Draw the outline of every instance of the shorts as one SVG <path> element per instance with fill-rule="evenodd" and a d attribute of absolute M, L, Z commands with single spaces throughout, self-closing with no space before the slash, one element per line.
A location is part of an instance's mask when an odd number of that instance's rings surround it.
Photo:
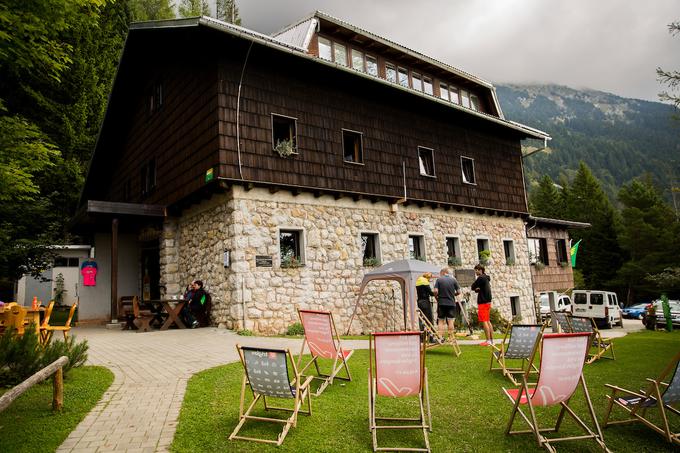
<path fill-rule="evenodd" d="M 438 319 L 454 319 L 457 317 L 459 310 L 457 305 L 447 305 L 443 306 L 438 304 L 437 311 Z"/>
<path fill-rule="evenodd" d="M 490 303 L 479 304 L 478 307 L 478 318 L 479 322 L 489 322 L 490 320 L 490 313 L 491 303 L 489 302 Z"/>

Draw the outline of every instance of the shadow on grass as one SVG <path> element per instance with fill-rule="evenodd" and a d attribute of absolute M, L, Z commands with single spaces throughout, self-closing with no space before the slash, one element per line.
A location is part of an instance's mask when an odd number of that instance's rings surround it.
<path fill-rule="evenodd" d="M 176 435 L 170 450 L 177 452 L 254 451 L 305 452 L 371 452 L 371 438 L 368 428 L 367 374 L 368 351 L 356 351 L 349 362 L 353 382 L 330 385 L 320 397 L 312 399 L 313 416 L 299 415 L 297 428 L 292 429 L 281 447 L 242 441 L 229 441 L 228 437 L 238 421 L 238 404 L 243 371 L 239 363 L 214 368 L 197 374 L 189 382 Z M 454 359 L 448 346 L 428 351 L 426 361 L 429 377 L 433 424 L 430 440 L 433 451 L 487 452 L 492 451 L 542 451 L 530 436 L 508 436 L 504 434 L 512 406 L 500 389 L 512 385 L 498 373 L 488 372 L 490 349 L 476 346 L 462 346 L 463 354 Z M 643 388 L 645 377 L 656 377 L 680 347 L 680 333 L 640 332 L 615 340 L 617 361 L 601 360 L 585 367 L 585 376 L 596 412 L 601 421 L 606 407 L 604 383 L 611 383 L 634 389 Z M 605 443 L 613 451 L 676 451 L 657 434 L 641 425 L 615 426 L 604 430 Z M 422 433 L 400 431 L 379 436 L 382 444 L 406 447 L 422 445 Z M 382 410 L 403 416 L 418 413 L 417 400 L 388 400 L 383 398 L 379 402 Z M 567 452 L 600 451 L 592 441 L 574 441 L 559 444 L 559 450 Z M 242 432 L 275 439 L 278 427 L 261 423 L 252 423 Z M 539 423 L 547 425 L 554 421 L 559 409 L 554 407 L 537 409 Z M 583 396 L 579 390 L 572 401 L 577 414 L 585 420 L 589 420 Z M 560 431 L 566 434 L 581 434 L 573 421 L 567 420 Z M 680 422 L 676 416 L 672 426 L 678 431 Z M 519 422 L 515 421 L 515 429 L 523 428 Z"/>

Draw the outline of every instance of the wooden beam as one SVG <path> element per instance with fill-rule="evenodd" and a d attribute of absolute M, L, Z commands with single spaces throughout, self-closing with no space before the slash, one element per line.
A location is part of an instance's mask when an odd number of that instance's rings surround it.
<path fill-rule="evenodd" d="M 117 301 L 118 293 L 117 295 L 118 285 L 118 232 L 119 220 L 115 217 L 112 221 L 111 253 L 111 322 L 117 322 Z"/>
<path fill-rule="evenodd" d="M 166 213 L 166 207 L 163 205 L 158 205 L 135 203 L 131 203 L 113 202 L 93 200 L 88 200 L 86 213 L 98 213 L 124 215 L 132 215 L 156 217 L 165 217 Z"/>
<path fill-rule="evenodd" d="M 281 189 L 277 186 L 271 186 L 269 188 L 269 192 L 272 194 L 278 193 L 277 192 Z"/>

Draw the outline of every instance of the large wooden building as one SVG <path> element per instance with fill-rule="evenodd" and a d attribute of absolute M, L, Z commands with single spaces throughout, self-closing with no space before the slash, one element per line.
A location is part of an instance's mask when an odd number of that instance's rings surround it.
<path fill-rule="evenodd" d="M 80 306 L 99 306 L 91 313 L 113 311 L 118 296 L 137 294 L 152 298 L 179 295 L 191 279 L 203 279 L 213 296 L 213 323 L 265 332 L 281 332 L 296 319 L 295 306 L 333 309 L 341 324 L 347 323 L 362 274 L 378 263 L 413 257 L 459 268 L 471 268 L 488 249 L 495 304 L 509 319 L 511 313 L 533 321 L 533 293 L 525 226 L 528 216 L 520 142 L 526 138 L 548 140 L 546 133 L 505 119 L 491 83 L 322 13 L 317 12 L 271 37 L 206 17 L 135 24 L 131 26 L 82 195 L 77 228 L 93 237 L 102 285 L 83 289 Z M 394 305 L 394 287 L 377 285 L 353 330 L 389 327 L 400 308 Z"/>

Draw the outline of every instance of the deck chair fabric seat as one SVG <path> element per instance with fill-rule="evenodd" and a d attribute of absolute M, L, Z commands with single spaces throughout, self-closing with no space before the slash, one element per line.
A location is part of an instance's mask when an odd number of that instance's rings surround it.
<path fill-rule="evenodd" d="M 521 388 L 502 389 L 514 406 L 506 430 L 506 435 L 533 434 L 539 446 L 551 452 L 556 451 L 552 443 L 569 440 L 590 439 L 596 442 L 601 449 L 608 451 L 603 439 L 602 433 L 595 414 L 583 374 L 583 370 L 591 336 L 587 333 L 568 333 L 564 334 L 546 334 L 542 337 L 538 382 L 532 387 L 528 386 L 529 369 L 522 376 Z M 587 405 L 593 428 L 587 426 L 569 405 L 569 404 L 580 385 Z M 543 428 L 539 427 L 535 407 L 560 406 L 560 411 L 553 428 Z M 547 437 L 546 432 L 557 433 L 565 415 L 569 415 L 586 434 L 567 437 Z M 528 426 L 529 430 L 513 430 L 513 424 L 517 414 Z M 536 347 L 531 359 L 531 365 L 538 358 Z M 525 405 L 529 410 L 528 416 L 522 409 Z M 539 418 L 544 421 L 545 416 Z"/>
<path fill-rule="evenodd" d="M 298 357 L 297 366 L 303 376 L 307 376 L 307 372 L 313 364 L 317 374 L 311 377 L 321 382 L 313 396 L 319 396 L 336 379 L 351 381 L 351 374 L 349 369 L 348 362 L 354 351 L 343 348 L 331 312 L 325 311 L 306 310 L 298 309 L 298 314 L 305 333 L 300 353 Z M 329 372 L 325 373 L 321 371 L 320 363 L 321 359 L 332 361 Z M 303 367 L 302 362 L 306 345 L 312 357 Z M 340 373 L 344 370 L 344 375 Z"/>
<path fill-rule="evenodd" d="M 237 345 L 237 350 L 244 369 L 244 374 L 242 382 L 239 409 L 239 421 L 228 440 L 244 440 L 281 445 L 291 427 L 296 427 L 298 413 L 312 414 L 311 400 L 309 385 L 312 380 L 311 376 L 302 382 L 302 377 L 297 368 L 289 350 L 249 347 Z M 248 420 L 258 422 L 277 423 L 283 425 L 281 430 L 276 439 L 271 439 L 243 436 L 238 434 Z M 251 414 L 261 400 L 266 411 L 272 410 L 289 412 L 290 416 L 286 418 L 279 418 L 256 416 Z M 270 402 L 270 398 L 292 400 L 293 404 L 286 407 L 275 406 Z M 245 411 L 245 398 L 249 388 L 254 399 Z M 293 369 L 291 381 L 288 365 L 289 361 Z M 306 400 L 307 410 L 301 409 Z"/>
<path fill-rule="evenodd" d="M 657 379 L 647 379 L 649 384 L 647 389 L 635 392 L 609 384 L 604 385 L 611 390 L 611 394 L 607 395 L 609 402 L 604 422 L 605 427 L 636 422 L 642 423 L 663 436 L 670 443 L 680 446 L 680 432 L 672 432 L 669 420 L 669 415 L 674 414 L 680 417 L 680 411 L 677 407 L 680 402 L 680 353 L 677 353 Z M 618 407 L 628 414 L 628 418 L 621 420 L 610 420 L 614 406 Z M 648 409 L 657 409 L 661 416 L 661 424 L 658 424 L 653 420 L 646 415 Z M 663 382 L 668 376 L 672 376 L 668 382 Z"/>
<path fill-rule="evenodd" d="M 445 338 L 433 324 L 429 318 L 418 308 L 416 309 L 419 320 L 422 327 L 421 328 L 426 338 L 425 348 L 427 349 L 444 345 L 448 345 L 452 346 L 452 352 L 456 357 L 460 356 L 462 352 L 455 336 L 456 335 L 450 335 Z"/>
<path fill-rule="evenodd" d="M 551 322 L 553 327 L 557 327 L 557 333 L 572 333 L 572 328 L 569 321 L 569 315 L 564 312 L 557 312 L 551 311 Z"/>
<path fill-rule="evenodd" d="M 372 435 L 373 451 L 393 451 L 400 450 L 430 452 L 429 433 L 432 429 L 427 373 L 425 365 L 425 348 L 420 331 L 411 332 L 394 332 L 372 333 L 369 339 L 369 368 L 368 372 L 369 402 L 369 429 Z M 387 430 L 408 430 L 406 429 L 422 431 L 425 446 L 421 448 L 383 447 L 378 446 L 378 431 Z M 406 398 L 417 399 L 419 410 L 418 417 L 407 417 L 379 416 L 378 397 L 397 399 Z M 405 402 L 402 413 L 411 410 L 412 401 Z"/>
<path fill-rule="evenodd" d="M 529 367 L 529 362 L 540 341 L 544 326 L 539 324 L 533 325 L 517 325 L 510 325 L 505 334 L 503 341 L 498 345 L 492 345 L 490 365 L 490 371 L 499 371 L 515 385 L 520 385 L 520 381 L 514 376 L 525 373 Z M 509 366 L 507 360 L 520 361 L 519 365 L 514 366 Z M 539 370 L 533 365 L 530 372 L 535 373 Z M 494 361 L 499 365 L 494 367 Z"/>
<path fill-rule="evenodd" d="M 614 346 L 611 340 L 603 338 L 593 319 L 588 317 L 583 317 L 571 316 L 569 320 L 571 327 L 573 333 L 589 333 L 591 336 L 591 348 L 595 348 L 595 352 L 591 354 L 589 349 L 589 356 L 586 363 L 589 364 L 601 358 L 607 358 L 615 361 Z M 611 356 L 604 356 L 608 351 Z"/>

